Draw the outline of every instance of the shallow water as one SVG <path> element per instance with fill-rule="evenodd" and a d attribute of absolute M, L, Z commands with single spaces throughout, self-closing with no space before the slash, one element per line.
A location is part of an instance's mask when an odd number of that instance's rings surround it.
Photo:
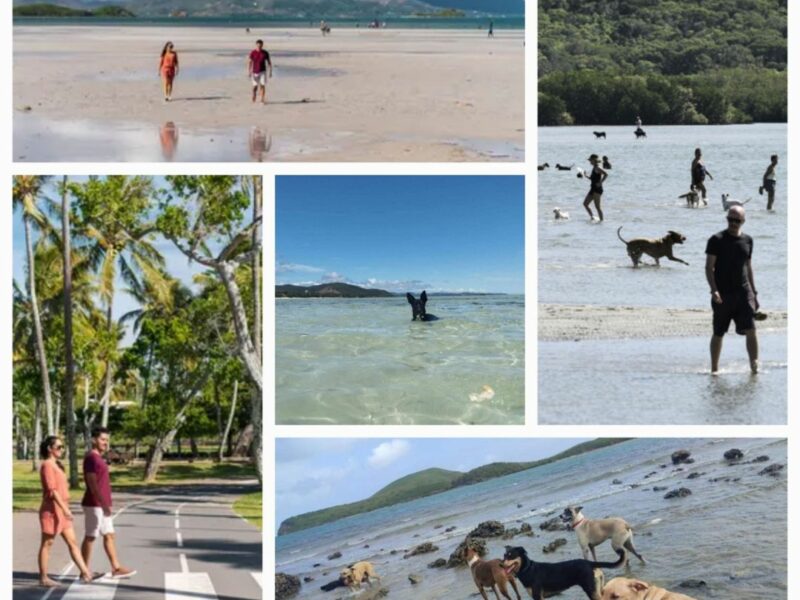
<path fill-rule="evenodd" d="M 292 299 L 276 301 L 276 420 L 282 424 L 444 424 L 451 423 L 518 424 L 524 422 L 524 300 L 522 296 L 431 296 L 427 308 L 440 319 L 432 322 L 412 322 L 410 308 L 404 298 L 370 299 Z M 469 394 L 479 394 L 485 384 L 496 392 L 492 399 L 473 403 Z"/>
<path fill-rule="evenodd" d="M 727 227 L 720 194 L 741 200 L 750 199 L 744 231 L 754 238 L 753 268 L 763 311 L 787 308 L 786 126 L 778 123 L 742 126 L 645 127 L 649 139 L 635 141 L 631 127 L 539 128 L 539 163 L 550 162 L 551 168 L 539 173 L 539 237 L 538 291 L 540 303 L 708 308 L 710 338 L 711 311 L 704 269 L 707 237 Z M 786 423 L 786 331 L 760 334 L 763 373 L 750 382 L 743 339 L 731 330 L 724 340 L 721 377 L 709 380 L 708 338 L 539 342 L 539 415 L 542 423 L 645 423 L 649 424 Z M 581 204 L 589 183 L 572 172 L 555 171 L 555 163 L 587 167 L 590 152 L 608 156 L 612 164 L 603 197 L 604 223 L 591 223 Z M 622 225 L 622 238 L 659 237 L 674 229 L 687 237 L 686 243 L 674 247 L 674 255 L 689 262 L 690 266 L 662 259 L 660 269 L 645 255 L 646 267 L 634 269 L 616 233 Z M 678 196 L 688 191 L 694 147 L 703 149 L 704 162 L 715 180 L 707 180 L 708 206 L 690 210 Z M 778 180 L 774 213 L 765 211 L 767 197 L 758 195 L 761 178 L 772 153 L 779 153 Z M 551 210 L 556 206 L 570 212 L 570 221 L 555 221 Z M 591 130 L 606 130 L 607 139 L 595 141 Z M 579 415 L 575 415 L 571 404 L 580 402 Z"/>
<path fill-rule="evenodd" d="M 343 592 L 320 593 L 319 586 L 335 578 L 340 568 L 358 560 L 371 560 L 393 598 L 427 600 L 474 595 L 476 590 L 465 568 L 431 570 L 426 565 L 438 558 L 447 558 L 469 531 L 483 521 L 495 518 L 510 527 L 526 521 L 532 525 L 537 537 L 516 536 L 513 541 L 489 540 L 490 558 L 501 557 L 504 545 L 523 545 L 534 560 L 552 562 L 581 557 L 573 532 L 542 533 L 537 524 L 561 512 L 566 505 L 582 505 L 587 517 L 622 516 L 635 528 L 635 545 L 648 561 L 646 567 L 633 560 L 631 576 L 679 591 L 678 585 L 689 578 L 706 581 L 707 588 L 688 591 L 698 599 L 754 600 L 787 598 L 786 468 L 778 478 L 757 475 L 768 464 L 787 462 L 785 440 L 638 439 L 531 470 L 278 537 L 276 541 L 276 571 L 315 578 L 311 583 L 304 583 L 298 598 L 343 598 Z M 721 455 L 731 447 L 741 448 L 747 461 L 759 455 L 769 455 L 769 462 L 729 467 Z M 676 469 L 670 463 L 670 454 L 681 447 L 691 451 L 696 463 Z M 653 492 L 652 486 L 688 487 L 693 493 L 684 499 L 664 500 L 665 491 Z M 404 551 L 429 540 L 439 547 L 438 552 L 402 559 Z M 562 536 L 568 543 L 553 554 L 545 555 L 540 548 Z M 615 559 L 608 542 L 596 548 L 599 561 Z M 558 597 L 568 600 L 585 600 L 585 595 L 576 587 Z M 412 572 L 422 575 L 422 582 L 412 587 L 407 578 Z M 325 557 L 338 550 L 343 558 L 331 561 Z M 606 579 L 625 573 L 607 569 Z M 686 479 L 692 471 L 703 474 L 694 480 Z M 708 481 L 724 477 L 741 479 L 737 481 Z M 491 446 L 491 440 L 476 440 L 476 444 Z M 443 529 L 452 525 L 458 529 L 446 535 Z"/>

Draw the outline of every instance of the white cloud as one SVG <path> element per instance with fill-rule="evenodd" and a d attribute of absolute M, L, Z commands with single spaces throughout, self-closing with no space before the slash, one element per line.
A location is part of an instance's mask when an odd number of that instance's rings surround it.
<path fill-rule="evenodd" d="M 306 273 L 320 273 L 324 272 L 324 269 L 318 267 L 295 263 L 276 262 L 276 273 L 289 273 L 293 272 Z"/>
<path fill-rule="evenodd" d="M 387 466 L 399 459 L 408 453 L 410 449 L 409 443 L 404 440 L 394 440 L 382 443 L 373 449 L 371 454 L 367 461 L 370 466 L 374 468 L 382 468 Z"/>

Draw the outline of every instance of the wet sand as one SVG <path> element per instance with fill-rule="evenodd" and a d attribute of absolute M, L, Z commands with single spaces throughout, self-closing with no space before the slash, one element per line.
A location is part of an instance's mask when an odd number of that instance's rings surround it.
<path fill-rule="evenodd" d="M 336 29 L 324 39 L 317 29 L 255 29 L 248 35 L 242 28 L 55 26 L 14 26 L 14 55 L 15 159 L 20 160 L 83 160 L 94 152 L 96 160 L 241 160 L 249 155 L 255 160 L 384 161 L 522 160 L 524 139 L 524 52 L 522 31 L 499 32 L 494 40 L 487 40 L 484 32 L 468 30 L 390 30 Z M 276 69 L 268 87 L 268 105 L 251 104 L 246 58 L 258 37 L 264 39 Z M 171 103 L 163 102 L 157 64 L 161 48 L 168 39 L 175 44 L 181 67 Z M 49 132 L 59 140 L 58 147 L 43 148 Z M 190 147 L 189 140 L 212 148 L 201 153 Z M 140 138 L 130 139 L 136 129 L 143 131 Z"/>
<path fill-rule="evenodd" d="M 711 309 L 705 309 L 628 306 L 604 306 L 539 304 L 538 339 L 542 341 L 594 340 L 609 339 L 644 339 L 711 335 Z M 787 311 L 767 311 L 768 319 L 756 324 L 758 332 L 785 332 L 787 328 Z"/>

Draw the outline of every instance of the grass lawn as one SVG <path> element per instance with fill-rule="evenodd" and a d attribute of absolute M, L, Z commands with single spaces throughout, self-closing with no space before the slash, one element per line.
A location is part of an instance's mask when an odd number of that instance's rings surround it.
<path fill-rule="evenodd" d="M 111 465 L 112 485 L 115 491 L 152 486 L 194 483 L 207 479 L 240 480 L 257 478 L 254 466 L 244 462 L 229 462 L 219 463 L 206 460 L 190 463 L 169 461 L 162 463 L 156 481 L 150 484 L 143 484 L 142 479 L 145 464 L 129 465 Z M 38 510 L 41 500 L 41 486 L 38 472 L 31 471 L 31 461 L 14 461 L 13 470 L 13 510 Z M 81 475 L 81 490 L 71 490 L 71 500 L 77 500 L 82 492 L 83 484 Z"/>
<path fill-rule="evenodd" d="M 236 513 L 255 526 L 262 531 L 262 520 L 263 516 L 262 509 L 262 491 L 241 495 L 234 503 L 233 508 Z"/>

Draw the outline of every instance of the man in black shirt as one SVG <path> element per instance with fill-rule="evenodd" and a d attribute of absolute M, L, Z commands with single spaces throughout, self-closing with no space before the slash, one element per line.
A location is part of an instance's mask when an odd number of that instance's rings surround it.
<path fill-rule="evenodd" d="M 713 316 L 713 334 L 710 345 L 712 375 L 718 372 L 723 337 L 733 319 L 738 334 L 746 336 L 746 345 L 752 373 L 758 373 L 758 345 L 755 327 L 754 316 L 759 307 L 751 262 L 753 241 L 751 237 L 741 232 L 745 219 L 745 212 L 742 206 L 733 206 L 727 213 L 728 228 L 709 237 L 706 249 L 706 276 L 711 293 Z"/>

